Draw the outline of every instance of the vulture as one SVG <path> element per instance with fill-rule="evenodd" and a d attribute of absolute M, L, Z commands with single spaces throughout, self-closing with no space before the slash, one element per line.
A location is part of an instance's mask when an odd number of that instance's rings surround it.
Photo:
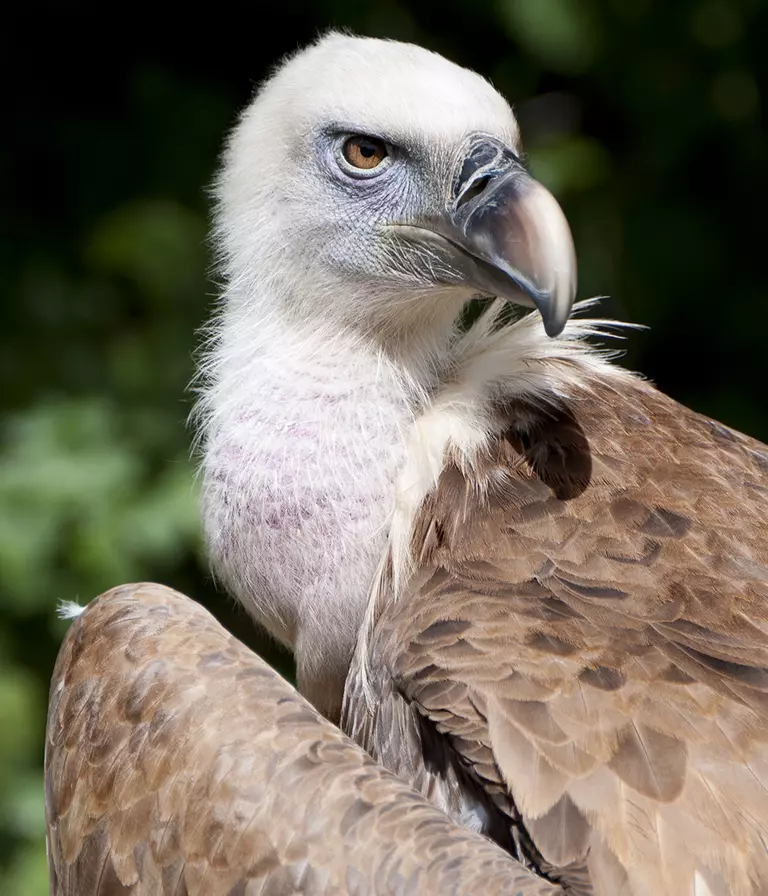
<path fill-rule="evenodd" d="M 554 198 L 524 168 L 518 124 L 506 100 L 483 78 L 415 45 L 330 33 L 283 63 L 261 88 L 230 135 L 216 187 L 215 241 L 223 289 L 201 362 L 198 410 L 203 522 L 214 574 L 260 624 L 295 654 L 298 688 L 314 710 L 230 641 L 198 609 L 158 592 L 141 612 L 103 599 L 74 624 L 52 683 L 47 776 L 52 865 L 73 868 L 82 837 L 122 886 L 91 893 L 215 893 L 201 884 L 174 889 L 179 860 L 155 867 L 167 842 L 190 863 L 225 869 L 235 858 L 253 801 L 272 800 L 272 835 L 288 838 L 266 859 L 253 821 L 256 864 L 272 861 L 294 882 L 275 892 L 348 892 L 313 888 L 316 875 L 341 874 L 352 841 L 371 851 L 358 892 L 452 892 L 434 881 L 428 842 L 392 866 L 378 826 L 391 787 L 396 815 L 434 819 L 425 800 L 453 820 L 439 848 L 454 853 L 457 877 L 470 850 L 488 860 L 487 880 L 475 892 L 492 892 L 501 852 L 540 887 L 581 896 L 756 896 L 768 890 L 768 447 L 677 404 L 589 341 L 613 324 L 571 315 L 576 294 L 575 253 L 567 221 Z M 310 768 L 321 821 L 290 806 L 292 785 Z M 382 790 L 350 811 L 349 767 L 368 769 Z M 341 793 L 321 793 L 334 777 L 323 764 L 338 750 Z M 167 889 L 129 889 L 151 867 Z M 164 799 L 170 781 L 186 781 L 186 805 Z M 123 648 L 118 630 L 134 613 L 135 634 Z M 325 824 L 323 866 L 314 853 L 319 824 Z M 233 872 L 233 894 L 258 892 Z M 465 312 L 477 297 L 488 301 L 474 322 Z M 171 668 L 187 683 L 189 694 L 172 689 Z M 192 727 L 184 722 L 195 700 L 204 701 Z M 526 892 L 511 875 L 505 892 Z M 369 759 L 330 725 L 335 722 Z"/>

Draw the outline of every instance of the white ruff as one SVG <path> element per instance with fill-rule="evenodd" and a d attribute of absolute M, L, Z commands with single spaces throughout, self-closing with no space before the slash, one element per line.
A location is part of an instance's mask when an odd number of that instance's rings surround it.
<path fill-rule="evenodd" d="M 394 593 L 398 597 L 412 570 L 411 543 L 414 521 L 424 499 L 436 485 L 449 449 L 457 455 L 464 468 L 471 473 L 477 454 L 494 434 L 489 413 L 489 401 L 502 395 L 544 403 L 572 397 L 578 391 L 588 390 L 595 378 L 620 385 L 641 380 L 637 374 L 610 363 L 618 352 L 596 348 L 585 341 L 590 336 L 622 338 L 612 330 L 638 328 L 634 325 L 609 320 L 571 318 L 559 338 L 546 337 L 538 314 L 528 314 L 513 323 L 499 324 L 509 306 L 502 300 L 495 301 L 469 331 L 455 341 L 452 350 L 451 376 L 445 379 L 410 427 L 403 465 L 399 470 L 395 484 L 395 504 L 388 535 L 388 548 L 376 569 L 359 636 L 363 690 L 369 702 L 373 699 L 368 688 L 367 641 L 374 623 L 378 601 L 385 593 L 386 560 L 390 558 Z M 576 303 L 573 313 L 584 312 L 596 304 L 597 298 Z"/>

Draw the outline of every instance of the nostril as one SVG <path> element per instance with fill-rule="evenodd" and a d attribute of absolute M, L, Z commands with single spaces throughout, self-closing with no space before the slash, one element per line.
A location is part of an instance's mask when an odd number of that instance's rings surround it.
<path fill-rule="evenodd" d="M 457 204 L 458 209 L 475 197 L 481 194 L 485 189 L 491 179 L 491 175 L 486 175 L 477 179 L 459 198 Z"/>

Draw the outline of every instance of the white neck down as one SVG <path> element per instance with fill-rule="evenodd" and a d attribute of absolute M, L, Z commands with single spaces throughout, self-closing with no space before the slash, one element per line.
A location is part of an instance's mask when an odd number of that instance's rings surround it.
<path fill-rule="evenodd" d="M 406 433 L 422 399 L 384 352 L 355 338 L 266 328 L 251 340 L 236 327 L 224 326 L 211 359 L 204 401 L 203 518 L 214 572 L 249 611 L 278 640 L 296 651 L 299 688 L 323 711 L 332 716 L 339 711 L 344 679 L 362 622 L 376 566 L 384 550 L 394 498 L 394 480 L 404 458 Z"/>

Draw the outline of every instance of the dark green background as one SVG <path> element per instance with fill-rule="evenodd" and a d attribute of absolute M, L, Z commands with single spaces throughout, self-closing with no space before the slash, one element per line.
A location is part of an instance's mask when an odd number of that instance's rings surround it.
<path fill-rule="evenodd" d="M 54 618 L 58 599 L 85 600 L 125 580 L 157 579 L 202 599 L 241 634 L 250 634 L 247 622 L 211 585 L 201 553 L 187 418 L 196 331 L 210 308 L 215 288 L 207 278 L 207 195 L 222 137 L 258 82 L 278 58 L 329 25 L 420 42 L 486 74 L 517 107 L 532 168 L 560 199 L 573 225 L 580 263 L 580 296 L 607 294 L 604 313 L 649 325 L 650 331 L 630 335 L 626 360 L 680 400 L 760 437 L 768 438 L 766 394 L 766 145 L 761 126 L 760 87 L 765 74 L 768 9 L 762 0 L 421 0 L 413 2 L 309 0 L 269 5 L 269 23 L 253 3 L 248 13 L 223 5 L 86 7 L 28 4 L 3 13 L 0 181 L 0 892 L 5 896 L 43 896 L 47 891 L 43 838 L 41 766 L 47 683 L 65 625 Z"/>

